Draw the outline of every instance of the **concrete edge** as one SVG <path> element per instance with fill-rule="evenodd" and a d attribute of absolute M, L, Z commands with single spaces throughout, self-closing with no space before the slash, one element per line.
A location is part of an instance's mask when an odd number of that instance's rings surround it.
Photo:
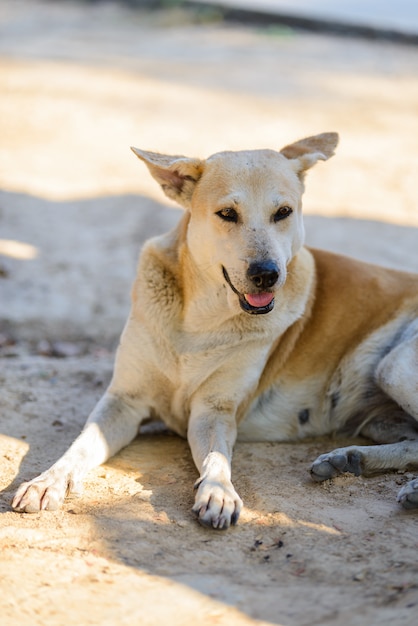
<path fill-rule="evenodd" d="M 381 40 L 410 45 L 418 45 L 418 34 L 403 31 L 399 29 L 388 29 L 382 27 L 355 23 L 349 21 L 329 20 L 308 15 L 304 16 L 265 9 L 250 9 L 231 6 L 220 1 L 182 0 L 123 0 L 130 6 L 143 6 L 149 9 L 165 9 L 177 7 L 186 8 L 208 12 L 215 11 L 224 21 L 263 27 L 274 26 L 285 26 L 308 31 L 325 33 L 348 37 L 356 37 L 371 40 Z"/>

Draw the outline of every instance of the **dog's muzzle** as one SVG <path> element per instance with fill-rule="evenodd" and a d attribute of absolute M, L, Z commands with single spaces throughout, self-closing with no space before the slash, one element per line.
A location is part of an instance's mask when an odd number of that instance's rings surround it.
<path fill-rule="evenodd" d="M 247 276 L 258 290 L 253 293 L 244 294 L 239 292 L 233 284 L 225 267 L 222 266 L 223 275 L 227 283 L 231 289 L 238 297 L 240 305 L 243 311 L 250 314 L 265 314 L 270 312 L 274 307 L 274 294 L 267 290 L 272 288 L 276 283 L 279 277 L 279 272 L 277 266 L 270 261 L 259 263 L 254 263 L 250 265 L 247 272 Z"/>

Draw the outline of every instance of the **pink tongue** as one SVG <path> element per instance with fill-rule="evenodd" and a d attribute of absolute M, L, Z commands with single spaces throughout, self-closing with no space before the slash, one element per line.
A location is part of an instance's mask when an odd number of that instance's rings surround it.
<path fill-rule="evenodd" d="M 264 292 L 266 293 L 252 294 L 245 294 L 245 299 L 251 306 L 256 307 L 264 307 L 270 304 L 274 297 L 273 293 Z"/>

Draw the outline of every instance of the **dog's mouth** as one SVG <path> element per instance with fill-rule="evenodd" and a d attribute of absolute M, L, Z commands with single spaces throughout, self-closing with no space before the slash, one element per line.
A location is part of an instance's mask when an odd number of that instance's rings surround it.
<path fill-rule="evenodd" d="M 249 294 L 242 294 L 237 290 L 231 281 L 226 269 L 222 265 L 222 269 L 224 277 L 231 289 L 238 297 L 241 308 L 244 312 L 251 314 L 268 314 L 274 307 L 274 294 L 270 292 L 265 292 Z"/>

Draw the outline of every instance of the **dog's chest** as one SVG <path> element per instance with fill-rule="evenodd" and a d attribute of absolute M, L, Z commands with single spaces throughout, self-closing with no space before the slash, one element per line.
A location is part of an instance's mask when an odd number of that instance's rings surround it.
<path fill-rule="evenodd" d="M 193 337 L 187 334 L 177 336 L 175 342 L 168 344 L 163 360 L 160 345 L 159 362 L 165 364 L 160 370 L 153 386 L 157 393 L 153 393 L 152 404 L 155 413 L 170 427 L 183 436 L 187 434 L 187 426 L 194 400 L 204 401 L 215 398 L 220 401 L 234 399 L 238 405 L 257 384 L 265 364 L 269 350 L 268 340 L 244 341 L 240 335 L 206 334 Z"/>

